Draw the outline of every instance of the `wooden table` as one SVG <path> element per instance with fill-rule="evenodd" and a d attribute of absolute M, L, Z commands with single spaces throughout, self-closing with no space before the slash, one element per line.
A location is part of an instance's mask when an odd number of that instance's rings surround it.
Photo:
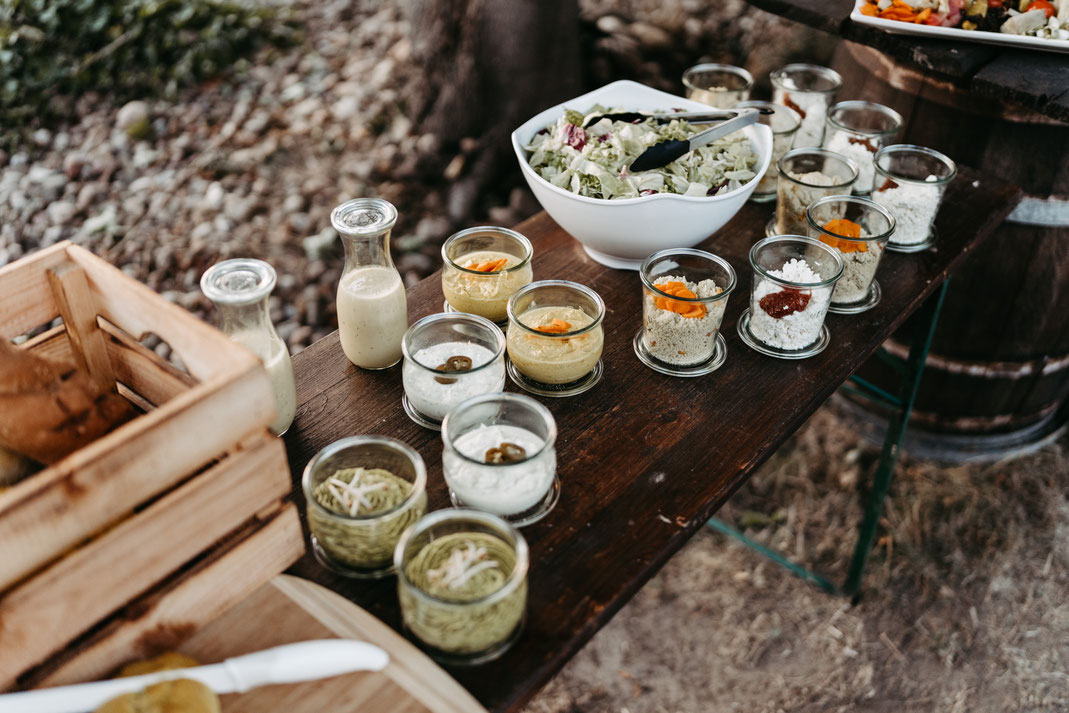
<path fill-rule="evenodd" d="M 925 72 L 932 72 L 964 88 L 993 99 L 1009 101 L 1019 106 L 1061 121 L 1069 121 L 1069 56 L 1060 53 L 1008 48 L 967 42 L 934 40 L 893 34 L 852 22 L 849 18 L 855 0 L 747 0 L 753 6 L 881 51 L 906 65 Z"/>
<path fill-rule="evenodd" d="M 644 367 L 633 353 L 632 339 L 640 324 L 640 284 L 636 273 L 608 269 L 589 259 L 577 243 L 543 213 L 517 227 L 535 244 L 535 278 L 567 278 L 593 287 L 606 300 L 604 378 L 592 391 L 571 399 L 543 399 L 559 423 L 558 452 L 562 494 L 556 509 L 545 519 L 523 531 L 531 546 L 528 622 L 522 638 L 501 660 L 476 668 L 452 670 L 459 681 L 493 711 L 516 711 L 632 597 L 738 488 L 941 283 L 951 270 L 1003 219 L 1020 197 L 1016 187 L 964 167 L 949 187 L 938 223 L 940 236 L 937 248 L 915 255 L 887 254 L 879 270 L 884 299 L 874 310 L 856 317 L 829 315 L 832 344 L 824 353 L 804 361 L 780 361 L 747 349 L 736 333 L 736 321 L 748 304 L 752 273 L 747 257 L 750 246 L 762 235 L 772 205 L 749 205 L 702 246 L 728 259 L 739 276 L 739 287 L 730 298 L 722 330 L 728 345 L 727 363 L 716 373 L 696 379 L 670 378 Z M 369 433 L 388 434 L 408 442 L 422 454 L 428 466 L 430 508 L 449 506 L 442 475 L 440 435 L 411 423 L 402 409 L 400 367 L 377 373 L 358 370 L 344 358 L 336 333 L 310 346 L 294 360 L 299 407 L 295 423 L 286 437 L 298 501 L 300 472 L 316 450 L 341 437 Z M 395 580 L 353 581 L 331 574 L 308 556 L 291 570 L 350 598 L 395 628 L 400 626 Z M 410 320 L 440 311 L 443 299 L 437 273 L 408 290 Z"/>

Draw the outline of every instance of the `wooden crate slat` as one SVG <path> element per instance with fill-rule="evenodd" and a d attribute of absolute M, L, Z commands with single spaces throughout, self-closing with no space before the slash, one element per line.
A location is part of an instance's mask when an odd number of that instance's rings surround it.
<path fill-rule="evenodd" d="M 45 271 L 65 325 L 75 363 L 87 374 L 100 393 L 108 393 L 115 390 L 115 376 L 101 332 L 97 325 L 97 315 L 84 270 L 69 261 Z"/>
<path fill-rule="evenodd" d="M 187 311 L 163 299 L 148 287 L 122 273 L 78 246 L 70 246 L 67 251 L 70 258 L 86 271 L 100 315 L 138 339 L 154 332 L 169 344 L 179 355 L 191 374 L 202 383 L 234 371 L 235 364 L 240 371 L 248 363 L 260 364 L 259 359 L 248 350 L 229 339 L 209 325 L 191 316 Z"/>
<path fill-rule="evenodd" d="M 175 397 L 166 407 L 136 418 L 49 468 L 0 494 L 0 542 L 4 543 L 4 556 L 0 558 L 0 591 L 115 521 L 156 494 L 167 489 L 223 453 L 247 434 L 265 429 L 273 417 L 275 407 L 264 369 L 253 366 L 238 378 L 210 384 Z"/>
<path fill-rule="evenodd" d="M 160 406 L 195 386 L 196 382 L 190 375 L 183 372 L 166 362 L 152 351 L 109 323 L 103 322 L 100 327 L 107 335 L 106 341 L 108 352 L 116 371 L 116 379 L 123 383 L 156 406 Z"/>
<path fill-rule="evenodd" d="M 257 524 L 253 532 L 243 533 L 239 543 L 222 546 L 192 569 L 172 577 L 151 593 L 132 602 L 127 609 L 90 637 L 66 651 L 38 672 L 31 684 L 43 686 L 65 685 L 104 678 L 129 660 L 150 657 L 175 647 L 196 629 L 219 616 L 301 556 L 305 549 L 296 505 L 288 504 L 266 523 Z"/>
<path fill-rule="evenodd" d="M 67 259 L 66 250 L 71 244 L 65 241 L 32 254 L 17 261 L 0 268 L 0 338 L 12 339 L 34 328 L 47 323 L 59 316 L 59 310 L 46 275 L 48 269 L 59 265 Z"/>
<path fill-rule="evenodd" d="M 243 522 L 288 492 L 290 481 L 282 443 L 265 433 L 249 445 L 67 556 L 0 598 L 0 687 L 10 686 L 18 674 L 41 661 L 107 615 L 146 590 L 230 532 L 235 521 Z"/>
<path fill-rule="evenodd" d="M 103 333 L 108 356 L 115 371 L 115 378 L 157 407 L 186 392 L 198 383 L 190 375 L 178 369 L 113 325 L 101 319 L 98 326 Z M 61 325 L 40 334 L 24 343 L 22 347 L 33 351 L 39 355 L 58 360 L 69 360 L 73 358 L 71 345 L 66 336 L 66 327 Z"/>

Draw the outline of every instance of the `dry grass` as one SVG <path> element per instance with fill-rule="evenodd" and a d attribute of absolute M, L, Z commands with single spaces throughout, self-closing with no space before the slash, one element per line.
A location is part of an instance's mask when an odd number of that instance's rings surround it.
<path fill-rule="evenodd" d="M 877 711 L 1024 712 L 1069 710 L 1069 506 L 1065 484 L 1069 471 L 1069 442 L 1064 441 L 1026 458 L 991 465 L 947 467 L 905 459 L 897 471 L 858 606 L 824 594 L 728 538 L 710 532 L 699 535 L 599 634 L 529 707 L 529 713 L 681 713 L 715 711 Z M 748 534 L 842 581 L 852 550 L 856 525 L 878 453 L 855 438 L 848 425 L 826 407 L 760 470 L 721 514 L 729 521 L 749 523 Z"/>

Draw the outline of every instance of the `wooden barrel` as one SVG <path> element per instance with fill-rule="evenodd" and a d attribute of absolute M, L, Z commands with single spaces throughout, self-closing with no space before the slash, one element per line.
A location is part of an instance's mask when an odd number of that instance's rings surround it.
<path fill-rule="evenodd" d="M 911 425 L 939 434 L 971 438 L 972 447 L 985 442 L 995 449 L 1043 439 L 1063 425 L 1069 413 L 1069 134 L 1069 124 L 984 97 L 907 68 L 875 50 L 846 42 L 839 45 L 833 65 L 845 78 L 839 97 L 863 99 L 893 107 L 907 119 L 902 141 L 938 149 L 960 163 L 973 166 L 1021 186 L 1027 196 L 1020 206 L 953 276 L 922 383 Z M 912 327 L 908 325 L 885 346 L 904 357 Z M 895 383 L 872 359 L 863 373 L 886 386 Z"/>

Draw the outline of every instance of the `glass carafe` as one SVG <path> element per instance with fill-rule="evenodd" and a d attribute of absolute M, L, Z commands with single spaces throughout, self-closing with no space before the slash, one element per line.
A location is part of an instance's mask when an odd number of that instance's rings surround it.
<path fill-rule="evenodd" d="M 406 297 L 403 282 L 390 256 L 389 237 L 397 218 L 397 210 L 390 202 L 381 199 L 363 198 L 348 201 L 336 207 L 331 214 L 332 225 L 342 238 L 345 251 L 345 263 L 337 294 L 339 336 L 344 353 L 353 364 L 364 369 L 385 369 L 399 362 L 402 356 L 402 340 L 408 326 Z"/>
<path fill-rule="evenodd" d="M 296 396 L 293 369 L 288 348 L 276 331 L 269 317 L 268 300 L 276 282 L 276 271 L 266 262 L 254 259 L 231 259 L 219 263 L 208 269 L 201 278 L 201 290 L 215 304 L 220 316 L 220 327 L 230 338 L 246 347 L 260 358 L 270 378 L 276 406 L 276 418 L 268 428 L 277 435 L 281 435 L 290 427 L 296 412 Z"/>

